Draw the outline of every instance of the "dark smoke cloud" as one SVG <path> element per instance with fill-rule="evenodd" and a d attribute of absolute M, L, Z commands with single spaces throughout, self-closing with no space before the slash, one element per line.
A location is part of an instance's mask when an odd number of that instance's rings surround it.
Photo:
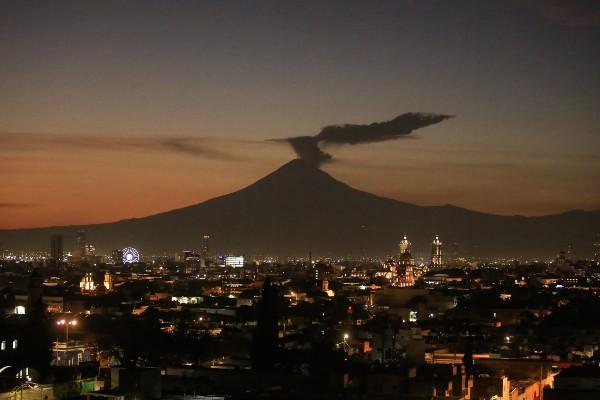
<path fill-rule="evenodd" d="M 306 160 L 316 165 L 319 165 L 332 159 L 332 155 L 322 151 L 319 147 L 319 142 L 317 138 L 313 136 L 302 136 L 298 137 L 294 137 L 282 140 L 288 142 L 292 146 L 298 157 Z"/>
<path fill-rule="evenodd" d="M 389 121 L 382 122 L 365 125 L 346 124 L 344 125 L 335 125 L 324 127 L 316 137 L 321 142 L 330 143 L 353 144 L 384 141 L 398 138 L 400 136 L 407 135 L 415 130 L 429 125 L 438 123 L 450 117 L 449 115 L 417 113 L 405 113 Z"/>
<path fill-rule="evenodd" d="M 306 160 L 317 166 L 332 159 L 332 155 L 325 152 L 318 146 L 322 144 L 348 144 L 353 145 L 363 143 L 371 143 L 397 139 L 405 136 L 417 129 L 438 123 L 454 116 L 439 114 L 413 113 L 405 113 L 389 121 L 374 123 L 365 125 L 351 124 L 325 126 L 316 136 L 302 136 L 274 140 L 281 142 L 287 142 L 292 146 L 299 158 Z"/>

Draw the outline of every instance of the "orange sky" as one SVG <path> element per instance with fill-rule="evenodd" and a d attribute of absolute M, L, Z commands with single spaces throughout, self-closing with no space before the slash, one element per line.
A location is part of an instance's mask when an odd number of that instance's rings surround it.
<path fill-rule="evenodd" d="M 21 134 L 2 134 L 2 197 L 0 219 L 2 228 L 29 227 L 105 222 L 126 218 L 143 216 L 192 204 L 239 189 L 260 178 L 295 156 L 285 144 L 227 139 L 200 139 L 191 142 L 192 153 L 164 147 L 161 138 L 148 139 L 132 137 L 108 138 Z M 448 203 L 483 211 L 505 214 L 517 213 L 535 215 L 558 212 L 573 208 L 595 209 L 600 200 L 600 192 L 589 183 L 598 179 L 597 160 L 592 157 L 544 156 L 526 156 L 516 146 L 503 148 L 485 143 L 472 143 L 470 148 L 439 143 L 436 138 L 455 127 L 430 127 L 430 132 L 417 135 L 415 139 L 359 146 L 338 146 L 327 148 L 336 155 L 336 160 L 323 168 L 335 177 L 358 188 L 404 201 L 427 205 Z M 477 154 L 465 158 L 464 151 Z"/>

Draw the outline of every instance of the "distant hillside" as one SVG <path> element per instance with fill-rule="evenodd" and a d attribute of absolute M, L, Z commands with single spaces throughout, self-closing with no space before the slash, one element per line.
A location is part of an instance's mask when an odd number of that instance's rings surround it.
<path fill-rule="evenodd" d="M 129 244 L 146 253 L 172 252 L 199 247 L 201 234 L 211 234 L 210 251 L 225 253 L 291 255 L 307 255 L 310 249 L 315 255 L 382 255 L 395 253 L 398 240 L 406 232 L 418 253 L 427 254 L 433 235 L 439 234 L 449 254 L 457 247 L 459 254 L 473 256 L 519 256 L 549 258 L 570 244 L 577 257 L 589 257 L 593 250 L 591 244 L 600 227 L 600 212 L 571 211 L 561 214 L 540 217 L 500 216 L 476 212 L 452 206 L 422 207 L 378 196 L 354 189 L 301 160 L 292 160 L 277 170 L 242 190 L 194 205 L 146 217 L 104 224 L 0 231 L 2 248 L 49 250 L 49 238 L 52 233 L 63 233 L 66 251 L 74 246 L 76 230 L 86 230 L 88 239 L 103 253 Z"/>

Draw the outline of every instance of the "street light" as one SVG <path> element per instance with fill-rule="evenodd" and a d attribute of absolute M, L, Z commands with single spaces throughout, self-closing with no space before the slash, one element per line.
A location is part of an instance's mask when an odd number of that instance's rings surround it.
<path fill-rule="evenodd" d="M 338 343 L 336 346 L 337 348 L 341 348 L 342 349 L 347 353 L 351 352 L 351 348 L 347 341 L 349 338 L 349 334 L 347 333 L 343 333 L 343 338 L 342 342 Z"/>
<path fill-rule="evenodd" d="M 64 319 L 62 319 L 57 321 L 57 325 L 64 325 L 66 329 L 66 339 L 65 341 L 68 347 L 69 335 L 69 326 L 76 326 L 77 324 L 77 320 L 70 320 L 68 321 Z"/>

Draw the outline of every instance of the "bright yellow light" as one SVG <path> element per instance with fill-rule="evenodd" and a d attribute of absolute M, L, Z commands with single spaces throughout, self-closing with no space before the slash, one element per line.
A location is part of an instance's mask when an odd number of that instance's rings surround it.
<path fill-rule="evenodd" d="M 349 334 L 347 333 L 345 333 L 343 337 L 344 337 L 344 340 L 347 340 L 349 338 Z"/>

